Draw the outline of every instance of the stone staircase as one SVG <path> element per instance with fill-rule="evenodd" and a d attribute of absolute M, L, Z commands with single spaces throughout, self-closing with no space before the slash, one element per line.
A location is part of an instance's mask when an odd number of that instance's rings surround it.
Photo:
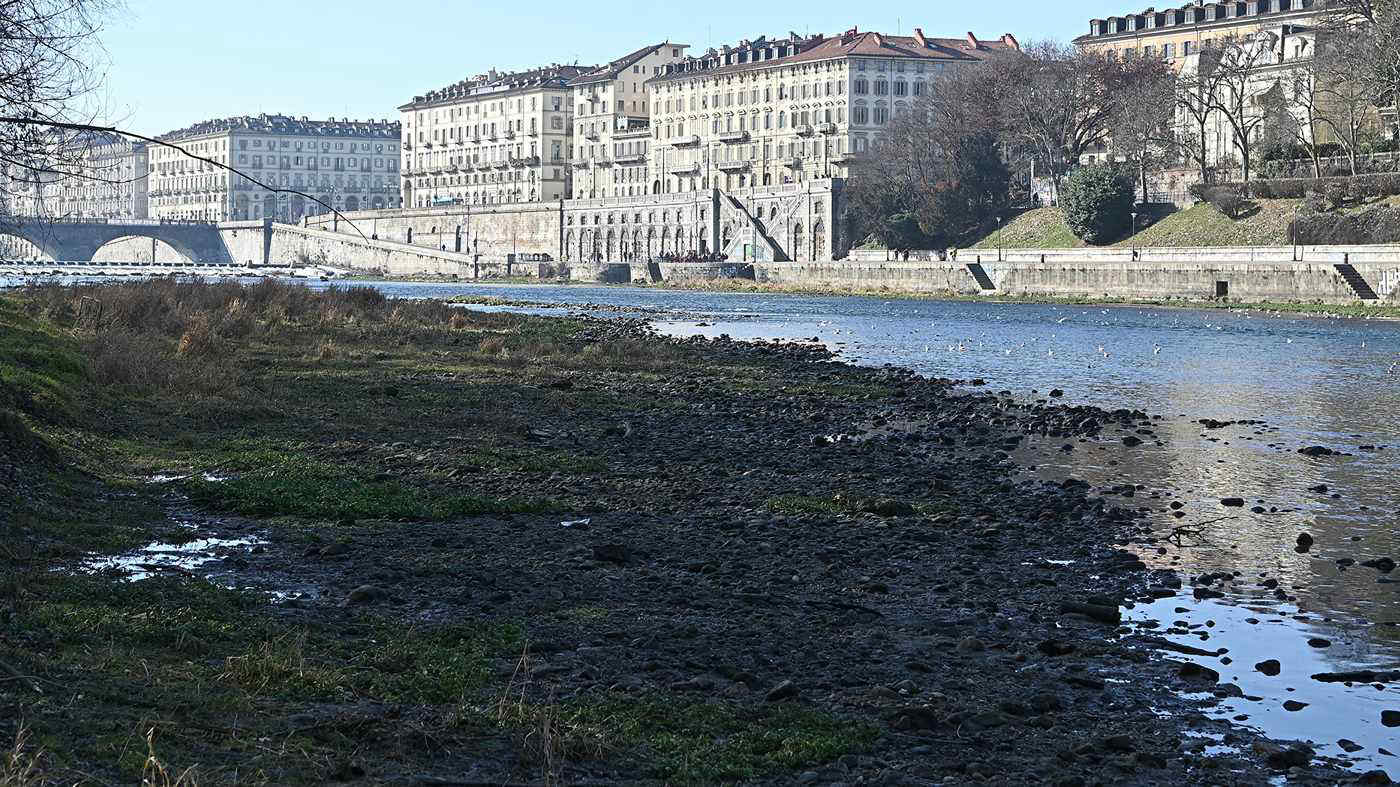
<path fill-rule="evenodd" d="M 787 254 L 780 244 L 769 234 L 764 224 L 752 216 L 739 200 L 727 194 L 722 194 L 722 204 L 725 209 L 723 218 L 734 218 L 738 228 L 727 246 L 719 251 L 733 261 L 742 258 L 743 245 L 748 238 L 750 229 L 755 241 L 767 247 L 769 260 L 778 261 L 785 261 L 789 259 Z"/>
<path fill-rule="evenodd" d="M 1361 300 L 1379 300 L 1378 295 L 1364 277 L 1359 274 L 1352 265 L 1344 263 L 1333 265 L 1340 276 L 1345 280 Z"/>
<path fill-rule="evenodd" d="M 976 281 L 981 290 L 985 291 L 993 291 L 997 289 L 995 285 L 981 263 L 966 263 L 965 267 Z"/>

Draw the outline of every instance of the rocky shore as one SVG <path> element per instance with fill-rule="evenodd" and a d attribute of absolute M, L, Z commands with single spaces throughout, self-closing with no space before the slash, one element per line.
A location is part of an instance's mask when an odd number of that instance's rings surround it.
<path fill-rule="evenodd" d="M 476 316 L 464 337 L 421 331 L 403 342 L 378 338 L 344 362 L 279 359 L 263 345 L 245 365 L 270 412 L 251 411 L 192 436 L 235 440 L 216 453 L 185 443 L 125 460 L 129 477 L 158 468 L 183 471 L 141 488 L 165 519 L 149 533 L 220 541 L 189 552 L 204 560 L 161 570 L 137 558 L 89 577 L 73 550 L 50 549 L 56 566 L 123 592 L 143 585 L 176 595 L 202 585 L 240 589 L 236 620 L 322 644 L 287 661 L 232 634 L 211 634 L 207 691 L 237 683 L 239 717 L 197 740 L 168 737 L 181 765 L 199 765 L 205 783 L 252 781 L 426 784 L 602 783 L 909 784 L 1261 784 L 1281 775 L 1298 785 L 1356 780 L 1303 745 L 1264 740 L 1202 714 L 1205 705 L 1238 692 L 1212 665 L 1229 654 L 1177 646 L 1170 658 L 1150 631 L 1122 624 L 1123 607 L 1182 593 L 1183 577 L 1146 567 L 1139 555 L 1172 546 L 1153 539 L 1136 515 L 1075 482 L 1049 483 L 1017 469 L 1009 455 L 1027 435 L 1121 442 L 1155 437 L 1150 414 L 1017 401 L 969 381 L 924 379 L 903 370 L 851 368 L 815 346 L 662 339 L 639 321 Z M 49 615 L 18 616 L 0 630 L 3 661 L 36 680 L 0 682 L 0 698 L 40 728 L 53 723 L 64 689 L 36 696 L 81 664 Z M 442 684 L 440 667 L 415 645 L 395 659 L 361 659 L 399 631 L 461 628 L 510 632 L 481 650 L 481 678 L 452 692 L 384 688 L 410 678 Z M 205 719 L 199 710 L 93 689 L 95 717 Z M 87 762 L 55 731 L 46 736 L 55 772 L 82 768 L 105 780 L 125 774 L 121 761 Z M 337 476 L 276 472 L 240 452 L 272 446 L 303 464 L 356 470 L 348 487 Z M 245 742 L 252 736 L 310 740 L 310 755 L 267 757 Z M 502 334 L 548 341 L 555 349 L 524 358 Z M 123 414 L 110 427 L 130 440 L 152 433 Z M 431 503 L 420 510 L 386 490 L 419 489 Z M 15 609 L 43 606 L 43 581 Z M 306 677 L 311 668 L 331 671 L 330 688 Z M 281 666 L 250 669 L 252 652 Z M 127 582 L 133 564 L 154 578 Z M 467 490 L 474 506 L 443 495 Z M 304 397 L 348 386 L 320 402 Z"/>

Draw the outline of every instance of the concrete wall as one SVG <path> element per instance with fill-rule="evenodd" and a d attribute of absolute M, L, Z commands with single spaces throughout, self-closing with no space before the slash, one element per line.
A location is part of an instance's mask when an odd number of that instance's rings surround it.
<path fill-rule="evenodd" d="M 964 264 L 935 262 L 867 262 L 853 261 L 798 263 L 754 263 L 754 279 L 758 282 L 787 286 L 842 290 L 889 290 L 897 292 L 960 295 L 972 295 L 982 292 Z"/>
<path fill-rule="evenodd" d="M 475 254 L 485 258 L 504 258 L 509 254 L 547 254 L 561 260 L 562 213 L 558 202 L 489 206 L 454 206 L 432 209 L 406 209 L 349 213 L 343 218 L 330 214 L 308 217 L 302 222 L 305 228 L 336 232 L 357 237 L 362 233 L 365 237 L 435 250 Z"/>
<path fill-rule="evenodd" d="M 336 233 L 274 223 L 270 228 L 269 259 L 275 264 L 299 264 L 322 265 L 371 274 L 393 276 L 440 276 L 467 279 L 519 276 L 532 277 L 538 274 L 538 264 L 511 265 L 505 259 L 443 251 L 381 240 L 368 240 Z"/>

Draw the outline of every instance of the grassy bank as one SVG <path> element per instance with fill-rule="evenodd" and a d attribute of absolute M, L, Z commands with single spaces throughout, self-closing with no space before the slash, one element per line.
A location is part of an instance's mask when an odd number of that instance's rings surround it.
<path fill-rule="evenodd" d="M 1271 199 L 1255 201 L 1245 214 L 1234 220 L 1205 202 L 1183 210 L 1138 217 L 1140 229 L 1136 234 L 1118 240 L 1112 246 L 1147 248 L 1239 246 L 1285 246 L 1289 244 L 1288 226 L 1302 200 Z M 1083 248 L 1087 245 L 1072 234 L 1059 208 L 1047 207 L 1024 212 L 1008 222 L 999 234 L 993 231 L 972 245 L 976 248 L 1037 249 Z"/>
<path fill-rule="evenodd" d="M 470 522 L 528 517 L 554 522 L 604 507 L 611 459 L 592 442 L 553 438 L 570 413 L 628 409 L 616 388 L 666 375 L 704 373 L 738 391 L 779 386 L 780 371 L 760 363 L 718 366 L 695 350 L 563 321 L 466 311 L 441 302 L 391 301 L 367 288 L 315 293 L 271 281 L 249 286 L 160 281 L 76 288 L 40 287 L 0 296 L 0 659 L 0 735 L 16 746 L 0 777 L 4 783 L 303 784 L 408 778 L 453 762 L 496 763 L 527 778 L 554 781 L 566 760 L 605 760 L 660 782 L 748 778 L 822 762 L 869 746 L 868 723 L 797 705 L 767 708 L 718 698 L 599 691 L 556 698 L 539 676 L 516 669 L 538 622 L 524 611 L 430 619 L 398 607 L 361 603 L 395 581 L 451 575 L 448 551 L 427 545 L 325 579 L 376 587 L 278 606 L 263 593 L 234 589 L 257 581 L 206 581 L 182 568 L 130 583 L 119 573 L 74 571 L 79 557 L 116 554 L 157 540 L 177 545 L 240 526 L 284 552 L 283 572 L 332 546 L 398 539 L 432 530 L 435 544 L 470 536 Z M 260 547 L 219 558 L 230 564 L 259 558 Z M 579 385 L 584 373 L 605 385 Z"/>

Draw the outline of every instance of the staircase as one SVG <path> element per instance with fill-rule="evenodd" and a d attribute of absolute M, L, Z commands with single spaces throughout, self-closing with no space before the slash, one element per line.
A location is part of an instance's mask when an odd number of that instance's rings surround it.
<path fill-rule="evenodd" d="M 764 225 L 756 220 L 738 200 L 727 194 L 722 194 L 728 213 L 738 217 L 738 223 L 752 229 L 755 240 L 768 246 L 770 260 L 779 261 L 790 259 L 782 247 L 768 233 Z M 742 256 L 742 248 L 747 235 L 742 230 L 736 231 L 728 246 L 720 250 L 729 259 L 736 259 Z"/>
<path fill-rule="evenodd" d="M 1376 300 L 1380 298 L 1368 282 L 1355 269 L 1352 265 L 1344 263 L 1333 265 L 1338 273 L 1350 286 L 1361 300 Z"/>
<path fill-rule="evenodd" d="M 983 267 L 981 263 L 966 263 L 965 266 L 969 272 L 974 278 L 982 291 L 992 291 L 996 290 L 996 286 Z"/>

